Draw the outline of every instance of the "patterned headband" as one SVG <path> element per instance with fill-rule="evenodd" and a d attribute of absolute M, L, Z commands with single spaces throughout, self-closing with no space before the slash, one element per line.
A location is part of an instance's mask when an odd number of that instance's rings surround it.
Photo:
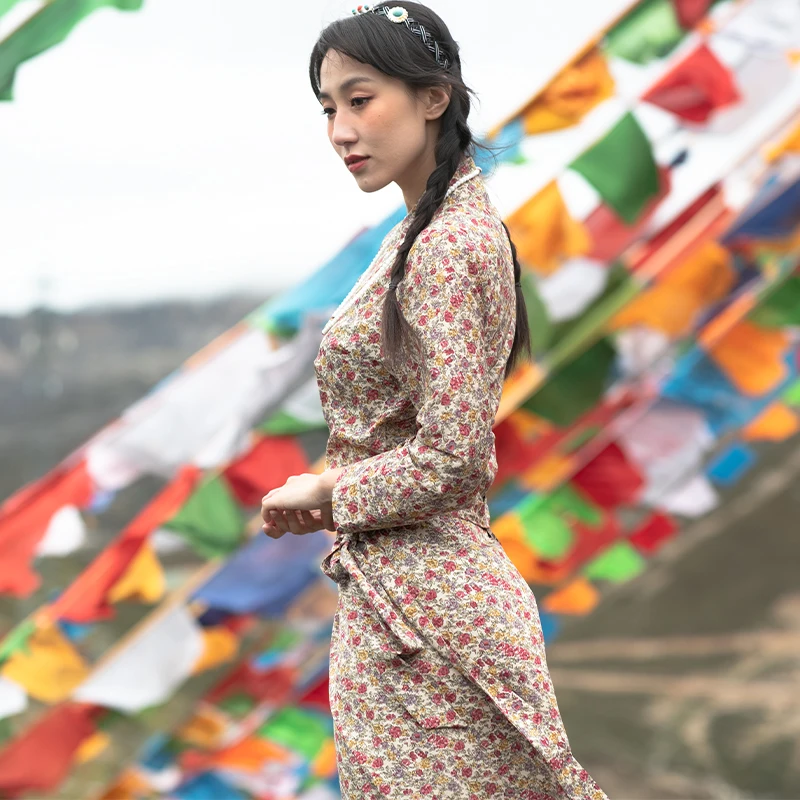
<path fill-rule="evenodd" d="M 357 15 L 368 13 L 381 14 L 394 23 L 404 23 L 409 30 L 418 37 L 421 41 L 434 56 L 438 64 L 445 70 L 449 67 L 450 63 L 441 46 L 423 26 L 410 17 L 407 10 L 400 6 L 389 7 L 385 5 L 378 6 L 360 5 L 352 10 L 352 14 Z"/>

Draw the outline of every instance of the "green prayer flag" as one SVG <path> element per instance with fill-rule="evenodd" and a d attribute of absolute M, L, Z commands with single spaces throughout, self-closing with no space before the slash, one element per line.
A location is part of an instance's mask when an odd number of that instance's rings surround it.
<path fill-rule="evenodd" d="M 583 571 L 586 577 L 596 580 L 605 580 L 613 582 L 623 582 L 632 578 L 641 573 L 645 567 L 645 560 L 633 547 L 629 542 L 622 541 L 611 546 L 587 564 Z"/>
<path fill-rule="evenodd" d="M 103 7 L 111 7 L 121 10 L 137 10 L 142 7 L 144 0 L 51 0 L 0 43 L 0 101 L 13 99 L 13 87 L 17 69 L 24 62 L 62 42 L 79 22 L 91 13 Z M 0 0 L 0 13 L 5 5 L 9 7 L 9 0 Z"/>
<path fill-rule="evenodd" d="M 258 736 L 278 744 L 311 760 L 317 755 L 326 741 L 332 736 L 332 722 L 319 713 L 302 709 L 292 706 L 287 706 L 274 713 L 258 730 Z"/>
<path fill-rule="evenodd" d="M 596 405 L 602 396 L 607 384 L 608 378 L 616 356 L 613 345 L 607 338 L 603 338 L 550 376 L 543 386 L 538 390 L 523 404 L 524 408 L 562 427 L 568 426 Z"/>
<path fill-rule="evenodd" d="M 558 515 L 544 505 L 537 508 L 522 508 L 517 510 L 524 532 L 526 541 L 533 547 L 538 554 L 547 559 L 559 559 L 567 553 L 573 541 L 574 536 L 568 524 Z"/>
<path fill-rule="evenodd" d="M 789 386 L 783 393 L 781 397 L 782 400 L 789 405 L 795 407 L 800 407 L 800 379 L 798 379 Z"/>
<path fill-rule="evenodd" d="M 551 341 L 552 326 L 549 319 L 546 307 L 537 288 L 535 278 L 526 270 L 522 268 L 520 277 L 521 289 L 526 302 L 527 318 L 530 331 L 531 350 L 534 356 L 540 356 L 544 354 Z"/>
<path fill-rule="evenodd" d="M 245 520 L 242 512 L 223 477 L 215 476 L 203 481 L 189 498 L 181 510 L 162 526 L 185 537 L 197 552 L 204 557 L 211 558 L 229 554 L 239 546 L 245 531 Z"/>
<path fill-rule="evenodd" d="M 555 513 L 572 518 L 591 527 L 599 527 L 603 521 L 603 513 L 601 509 L 586 499 L 569 484 L 565 484 L 553 492 L 547 500 L 548 507 Z"/>
<path fill-rule="evenodd" d="M 651 144 L 632 112 L 627 112 L 609 133 L 570 164 L 570 168 L 583 176 L 598 192 L 606 203 L 628 224 L 634 224 L 648 202 L 659 193 L 660 186 L 658 170 L 653 154 Z"/>
<path fill-rule="evenodd" d="M 320 430 L 322 426 L 317 423 L 309 423 L 298 418 L 281 409 L 280 409 L 255 428 L 256 430 L 267 435 L 294 435 L 314 430 Z"/>
<path fill-rule="evenodd" d="M 8 11 L 17 4 L 18 0 L 0 0 L 0 16 L 4 15 Z"/>
<path fill-rule="evenodd" d="M 685 36 L 686 32 L 682 29 L 672 0 L 644 0 L 630 12 L 607 34 L 603 48 L 609 55 L 639 64 L 645 64 L 669 54 Z"/>
<path fill-rule="evenodd" d="M 36 623 L 33 618 L 24 620 L 11 630 L 2 640 L 0 644 L 0 663 L 2 663 L 17 651 L 29 652 L 28 647 L 28 641 L 31 636 L 36 631 Z"/>
<path fill-rule="evenodd" d="M 228 714 L 235 719 L 241 719 L 251 712 L 256 707 L 256 700 L 252 697 L 244 693 L 240 692 L 229 695 L 216 704 L 220 709 Z"/>
<path fill-rule="evenodd" d="M 792 276 L 761 302 L 748 316 L 751 321 L 763 327 L 770 328 L 777 328 L 800 325 L 800 276 Z"/>

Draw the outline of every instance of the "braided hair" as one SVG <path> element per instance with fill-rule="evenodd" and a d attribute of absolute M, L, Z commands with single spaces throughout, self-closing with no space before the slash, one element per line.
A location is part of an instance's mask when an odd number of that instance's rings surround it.
<path fill-rule="evenodd" d="M 309 75 L 314 92 L 319 98 L 321 66 L 328 52 L 332 50 L 369 65 L 389 76 L 403 80 L 411 90 L 434 86 L 450 88 L 450 101 L 440 120 L 440 131 L 434 152 L 436 165 L 428 179 L 426 188 L 416 205 L 414 214 L 391 270 L 389 290 L 384 301 L 381 325 L 381 342 L 388 364 L 393 367 L 397 364 L 410 340 L 417 340 L 416 333 L 403 315 L 395 290 L 405 276 L 407 257 L 417 237 L 428 226 L 444 199 L 451 180 L 464 156 L 474 154 L 476 147 L 492 149 L 476 142 L 467 123 L 473 92 L 462 80 L 459 48 L 442 19 L 430 9 L 418 3 L 404 1 L 402 5 L 416 22 L 411 36 L 404 25 L 387 24 L 380 14 L 367 13 L 334 21 L 322 31 L 312 51 L 309 67 Z M 513 343 L 505 368 L 505 378 L 510 374 L 524 353 L 531 357 L 531 348 L 527 307 L 520 282 L 521 272 L 514 244 L 503 222 L 510 244 L 514 266 L 517 320 Z"/>

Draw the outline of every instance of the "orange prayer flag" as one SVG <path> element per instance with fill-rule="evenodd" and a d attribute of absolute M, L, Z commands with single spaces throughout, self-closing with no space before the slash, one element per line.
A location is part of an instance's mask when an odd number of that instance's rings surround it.
<path fill-rule="evenodd" d="M 788 153 L 796 154 L 800 153 L 800 122 L 797 122 L 787 135 L 782 138 L 779 142 L 766 148 L 766 159 L 771 162 L 776 161 L 784 155 Z"/>
<path fill-rule="evenodd" d="M 55 624 L 47 624 L 37 628 L 27 641 L 25 648 L 15 651 L 4 664 L 0 674 L 23 687 L 30 696 L 45 703 L 55 703 L 67 699 L 75 688 L 87 677 L 89 670 L 87 663 Z"/>
<path fill-rule="evenodd" d="M 716 242 L 707 241 L 692 254 L 672 269 L 650 289 L 644 292 L 615 316 L 611 322 L 612 330 L 640 325 L 660 330 L 674 338 L 684 335 L 690 331 L 698 315 L 702 310 L 725 296 L 735 282 L 735 272 L 732 266 L 730 253 Z"/>
<path fill-rule="evenodd" d="M 787 367 L 783 359 L 790 342 L 789 334 L 782 329 L 770 329 L 762 328 L 745 319 L 732 328 L 720 341 L 710 347 L 709 355 L 741 393 L 751 396 L 763 395 L 776 387 L 786 376 Z"/>
<path fill-rule="evenodd" d="M 139 800 L 140 795 L 151 791 L 151 787 L 145 779 L 129 769 L 125 771 L 115 783 L 115 784 L 106 791 L 99 800 Z"/>
<path fill-rule="evenodd" d="M 747 441 L 785 441 L 800 430 L 800 419 L 795 411 L 783 403 L 777 402 L 769 406 L 757 417 L 742 429 L 743 439 Z"/>
<path fill-rule="evenodd" d="M 100 711 L 93 706 L 69 703 L 57 706 L 14 739 L 0 753 L 0 796 L 14 798 L 25 792 L 41 791 L 48 792 L 58 787 L 73 766 L 75 755 L 83 741 L 92 736 L 95 731 L 94 719 Z"/>
<path fill-rule="evenodd" d="M 323 745 L 311 764 L 311 774 L 317 777 L 325 778 L 332 777 L 336 774 L 337 768 L 335 742 L 333 738 L 323 742 Z"/>
<path fill-rule="evenodd" d="M 228 728 L 228 724 L 224 714 L 213 706 L 203 704 L 195 713 L 193 717 L 178 730 L 177 735 L 178 739 L 205 750 L 213 749 L 218 746 Z"/>
<path fill-rule="evenodd" d="M 560 129 L 577 124 L 590 110 L 613 95 L 615 85 L 604 55 L 599 49 L 595 48 L 562 71 L 521 113 L 525 134 L 536 134 Z"/>
<path fill-rule="evenodd" d="M 44 536 L 52 516 L 64 506 L 71 505 L 80 508 L 87 506 L 92 498 L 93 485 L 83 460 L 71 466 L 59 466 L 41 479 L 23 488 L 0 506 L 0 592 L 7 592 L 17 596 L 27 596 L 39 586 L 39 579 L 30 566 L 39 543 Z"/>
<path fill-rule="evenodd" d="M 566 258 L 585 254 L 591 246 L 591 240 L 583 225 L 571 217 L 564 201 L 557 183 L 553 181 L 508 217 L 506 221 L 511 237 L 515 244 L 520 262 L 539 274 L 549 274 L 555 271 Z"/>
<path fill-rule="evenodd" d="M 599 601 L 599 592 L 586 578 L 580 577 L 563 588 L 548 594 L 542 602 L 543 609 L 551 613 L 583 615 L 591 612 L 597 605 Z"/>
<path fill-rule="evenodd" d="M 239 639 L 234 633 L 225 627 L 221 626 L 203 629 L 202 633 L 204 649 L 200 658 L 194 666 L 191 674 L 197 674 L 214 668 L 228 661 L 232 660 L 238 651 Z"/>

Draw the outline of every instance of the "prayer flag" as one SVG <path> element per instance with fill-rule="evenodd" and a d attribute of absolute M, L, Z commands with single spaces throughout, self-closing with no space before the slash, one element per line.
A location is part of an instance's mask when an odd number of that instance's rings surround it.
<path fill-rule="evenodd" d="M 203 557 L 212 558 L 230 553 L 240 545 L 245 529 L 245 519 L 223 476 L 213 476 L 203 480 L 178 513 L 163 524 L 164 528 L 175 532 L 185 537 L 196 551 Z"/>
<path fill-rule="evenodd" d="M 651 199 L 659 194 L 660 186 L 659 176 L 651 145 L 633 113 L 628 112 L 609 133 L 570 164 L 570 168 L 579 173 L 595 188 L 607 204 L 615 210 L 622 220 L 629 224 L 635 222 Z"/>
<path fill-rule="evenodd" d="M 565 258 L 582 254 L 589 249 L 590 241 L 587 233 L 581 224 L 570 216 L 557 183 L 553 181 L 509 216 L 506 221 L 511 237 L 516 247 L 519 261 L 534 271 L 546 275 L 556 270 Z"/>
<path fill-rule="evenodd" d="M 49 792 L 57 788 L 73 766 L 75 754 L 83 741 L 89 738 L 95 731 L 94 720 L 98 712 L 88 705 L 69 703 L 57 706 L 48 712 L 0 751 L 0 795 L 13 799 L 24 793 L 36 791 Z"/>
<path fill-rule="evenodd" d="M 67 505 L 82 507 L 91 500 L 92 486 L 84 461 L 80 461 L 72 466 L 61 465 L 39 480 L 25 487 L 13 495 L 0 506 L 0 593 L 5 592 L 20 596 L 26 596 L 39 586 L 39 578 L 32 570 L 30 565 L 54 515 Z"/>
<path fill-rule="evenodd" d="M 800 419 L 797 413 L 782 402 L 775 402 L 769 406 L 750 423 L 742 429 L 742 437 L 747 441 L 784 441 L 788 439 L 800 430 Z"/>
<path fill-rule="evenodd" d="M 13 86 L 17 68 L 24 62 L 62 42 L 79 22 L 95 10 L 104 7 L 112 7 L 121 10 L 138 10 L 143 5 L 143 0 L 51 0 L 0 43 L 0 101 L 13 99 Z M 3 0 L 0 6 L 0 15 L 15 3 Z"/>
<path fill-rule="evenodd" d="M 671 0 L 645 0 L 636 5 L 606 36 L 604 48 L 610 55 L 639 64 L 645 64 L 669 54 L 685 36 L 685 32 L 681 26 L 676 9 Z"/>
<path fill-rule="evenodd" d="M 673 537 L 678 531 L 678 527 L 674 520 L 669 516 L 660 512 L 655 512 L 640 524 L 629 536 L 629 540 L 637 550 L 649 556 L 660 548 L 664 542 Z"/>
<path fill-rule="evenodd" d="M 707 44 L 701 44 L 698 48 L 680 62 L 645 93 L 642 100 L 671 112 L 683 120 L 696 123 L 705 123 L 716 110 L 741 100 L 732 72 L 722 64 Z"/>
<path fill-rule="evenodd" d="M 582 615 L 590 613 L 597 605 L 600 599 L 598 590 L 588 581 L 584 577 L 579 577 L 563 588 L 552 592 L 545 597 L 542 603 L 543 609 L 551 613 Z"/>
<path fill-rule="evenodd" d="M 176 607 L 139 633 L 121 649 L 115 652 L 78 687 L 73 696 L 77 700 L 116 709 L 128 713 L 135 713 L 164 702 L 190 674 L 203 653 L 203 639 L 201 630 L 185 607 Z"/>
<path fill-rule="evenodd" d="M 586 577 L 596 580 L 605 580 L 616 583 L 626 581 L 640 574 L 645 569 L 645 562 L 642 556 L 627 542 L 616 542 L 586 565 L 583 571 Z"/>
<path fill-rule="evenodd" d="M 525 133 L 529 135 L 566 128 L 576 124 L 592 109 L 604 100 L 612 96 L 614 92 L 614 81 L 602 52 L 596 48 L 591 50 L 566 68 L 521 112 Z"/>
<path fill-rule="evenodd" d="M 88 675 L 89 667 L 83 658 L 55 624 L 47 624 L 35 630 L 28 640 L 24 649 L 19 649 L 13 653 L 2 667 L 2 676 L 24 687 L 29 696 L 46 703 L 53 703 L 62 701 L 68 698 L 72 692 Z"/>

